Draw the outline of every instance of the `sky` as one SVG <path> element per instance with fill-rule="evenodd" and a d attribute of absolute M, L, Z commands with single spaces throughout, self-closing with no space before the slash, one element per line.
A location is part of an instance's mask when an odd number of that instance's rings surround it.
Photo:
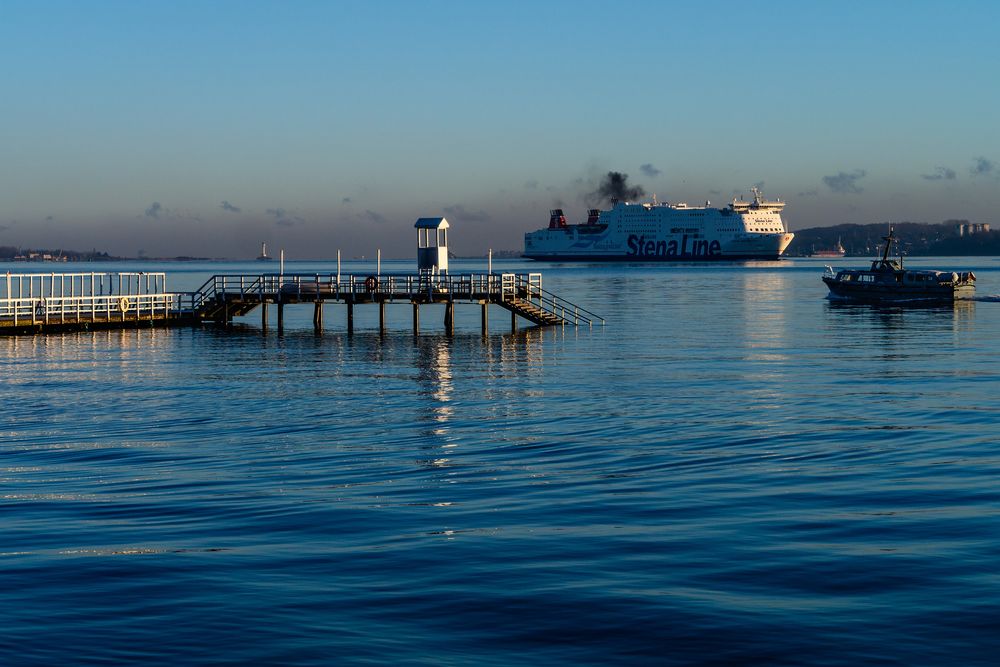
<path fill-rule="evenodd" d="M 523 248 L 523 233 L 547 225 L 549 208 L 562 207 L 572 223 L 584 221 L 602 176 L 616 170 L 659 200 L 722 205 L 754 186 L 787 202 L 783 217 L 790 228 L 906 220 L 936 223 L 951 218 L 1000 224 L 1000 56 L 995 35 L 1000 16 L 997 2 L 611 2 L 226 2 L 75 2 L 0 0 L 0 246 L 105 251 L 122 256 L 253 258 L 263 242 L 292 259 L 366 256 L 409 257 L 415 254 L 417 217 L 447 216 L 450 246 L 460 256 Z"/>

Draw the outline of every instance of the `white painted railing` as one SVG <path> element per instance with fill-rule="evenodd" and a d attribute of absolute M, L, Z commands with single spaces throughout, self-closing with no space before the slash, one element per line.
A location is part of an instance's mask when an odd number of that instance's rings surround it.
<path fill-rule="evenodd" d="M 191 309 L 191 295 L 165 292 L 166 274 L 158 272 L 80 273 L 12 273 L 0 274 L 0 320 L 3 324 L 16 326 L 90 321 L 105 322 L 166 317 L 178 312 Z"/>

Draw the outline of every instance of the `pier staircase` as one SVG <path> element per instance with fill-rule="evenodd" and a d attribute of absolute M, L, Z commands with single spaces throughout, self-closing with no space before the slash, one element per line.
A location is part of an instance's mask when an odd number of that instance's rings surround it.
<path fill-rule="evenodd" d="M 534 273 L 525 275 L 511 274 L 501 274 L 501 285 L 500 298 L 491 301 L 511 312 L 539 326 L 550 326 L 580 323 L 580 308 L 542 289 L 541 284 L 541 274 Z M 589 311 L 583 311 L 585 323 L 592 324 Z"/>
<path fill-rule="evenodd" d="M 551 326 L 571 323 L 564 317 L 554 312 L 547 310 L 540 306 L 535 304 L 528 300 L 519 298 L 515 298 L 508 300 L 497 303 L 509 311 L 519 316 L 540 326 Z"/>

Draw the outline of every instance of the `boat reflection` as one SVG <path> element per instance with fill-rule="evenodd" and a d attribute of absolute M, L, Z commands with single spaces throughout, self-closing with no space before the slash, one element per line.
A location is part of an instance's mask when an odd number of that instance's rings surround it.
<path fill-rule="evenodd" d="M 956 333 L 973 329 L 975 325 L 975 301 L 962 299 L 949 303 L 909 303 L 905 305 L 882 303 L 864 303 L 841 300 L 827 300 L 824 310 L 832 328 L 846 331 L 874 326 L 885 334 L 886 340 L 895 337 L 924 335 L 928 333 Z"/>

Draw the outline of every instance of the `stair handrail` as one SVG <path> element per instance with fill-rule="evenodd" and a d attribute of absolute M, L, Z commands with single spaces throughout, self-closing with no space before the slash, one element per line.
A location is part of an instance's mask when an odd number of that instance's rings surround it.
<path fill-rule="evenodd" d="M 535 302 L 544 311 L 567 321 L 567 310 L 572 312 L 572 321 L 576 326 L 582 321 L 592 326 L 596 321 L 600 321 L 601 325 L 605 324 L 604 318 L 541 287 L 540 274 L 530 274 L 526 277 L 522 274 L 509 274 L 516 276 L 516 288 L 524 288 L 529 302 Z"/>
<path fill-rule="evenodd" d="M 558 306 L 561 301 L 567 307 L 572 307 L 575 311 L 590 316 L 582 318 L 590 322 L 599 320 L 602 325 L 606 324 L 605 319 L 601 316 L 572 302 L 562 298 L 543 288 L 539 288 L 540 292 L 549 298 L 553 305 Z"/>

